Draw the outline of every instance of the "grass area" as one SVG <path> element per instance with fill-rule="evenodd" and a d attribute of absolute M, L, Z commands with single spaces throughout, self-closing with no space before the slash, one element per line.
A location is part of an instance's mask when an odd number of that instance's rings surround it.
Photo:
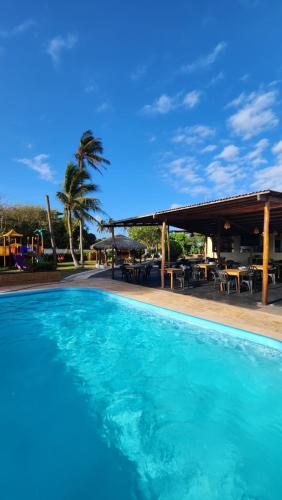
<path fill-rule="evenodd" d="M 96 261 L 85 261 L 84 263 L 84 267 L 76 268 L 74 266 L 72 262 L 68 262 L 58 263 L 57 270 L 61 271 L 62 278 L 66 277 L 72 274 L 74 274 L 93 269 L 95 269 Z M 7 268 L 0 268 L 0 274 L 9 273 L 22 273 L 18 269 L 5 267 Z"/>

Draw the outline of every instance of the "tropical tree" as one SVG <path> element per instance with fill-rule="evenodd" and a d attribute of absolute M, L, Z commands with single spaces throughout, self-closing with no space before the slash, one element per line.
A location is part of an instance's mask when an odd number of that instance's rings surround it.
<path fill-rule="evenodd" d="M 75 154 L 78 164 L 80 171 L 87 171 L 87 166 L 90 166 L 100 173 L 101 173 L 101 169 L 105 167 L 110 164 L 109 160 L 108 160 L 102 156 L 104 148 L 101 139 L 94 137 L 92 130 L 86 130 L 82 135 L 80 139 L 80 144 Z M 83 264 L 83 217 L 80 221 L 80 262 L 82 266 Z"/>
<path fill-rule="evenodd" d="M 37 229 L 33 232 L 37 235 L 40 236 L 41 242 L 41 246 L 43 250 L 44 248 L 44 237 L 47 232 L 48 231 L 44 228 L 42 227 Z"/>
<path fill-rule="evenodd" d="M 90 196 L 97 191 L 97 186 L 93 183 L 89 182 L 90 176 L 88 172 L 79 168 L 75 163 L 68 163 L 65 173 L 63 188 L 63 191 L 57 192 L 56 196 L 63 205 L 66 219 L 70 250 L 75 267 L 79 267 L 79 264 L 75 255 L 73 243 L 73 220 L 83 221 L 84 220 L 91 222 L 96 221 L 95 217 L 91 214 L 101 211 L 100 202 L 96 197 Z"/>
<path fill-rule="evenodd" d="M 150 249 L 152 249 L 157 252 L 160 245 L 161 237 L 161 230 L 159 226 L 149 226 L 145 227 L 135 227 L 129 228 L 128 233 L 129 237 L 137 241 L 146 245 Z"/>

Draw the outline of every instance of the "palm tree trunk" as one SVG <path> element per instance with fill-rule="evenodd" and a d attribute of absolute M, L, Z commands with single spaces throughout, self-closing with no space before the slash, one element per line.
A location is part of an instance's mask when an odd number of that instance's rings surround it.
<path fill-rule="evenodd" d="M 82 218 L 79 222 L 79 235 L 80 247 L 80 263 L 82 267 L 84 262 L 83 249 L 83 222 Z"/>
<path fill-rule="evenodd" d="M 72 225 L 71 217 L 71 213 L 69 209 L 67 209 L 67 223 L 69 239 L 69 245 L 71 254 L 73 261 L 75 267 L 79 267 L 79 264 L 76 258 L 74 251 L 73 244 Z"/>
<path fill-rule="evenodd" d="M 84 265 L 83 250 L 83 219 L 81 218 L 79 222 L 79 228 L 80 252 L 80 263 L 82 267 Z M 83 162 L 81 158 L 79 160 L 79 166 L 81 172 L 83 169 Z"/>
<path fill-rule="evenodd" d="M 57 254 L 55 241 L 52 224 L 51 213 L 49 197 L 49 195 L 46 195 L 47 214 L 48 220 L 49 231 L 51 240 L 51 244 L 53 252 L 53 256 L 54 266 L 57 267 Z"/>

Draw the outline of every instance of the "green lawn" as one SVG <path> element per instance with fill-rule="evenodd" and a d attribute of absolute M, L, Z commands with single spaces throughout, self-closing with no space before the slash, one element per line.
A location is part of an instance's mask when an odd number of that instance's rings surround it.
<path fill-rule="evenodd" d="M 61 271 L 62 278 L 66 277 L 72 274 L 74 274 L 88 270 L 95 269 L 96 261 L 85 261 L 84 263 L 84 267 L 82 268 L 75 268 L 72 262 L 67 262 L 59 263 L 57 267 L 57 270 Z M 14 268 L 10 268 L 6 267 L 7 268 L 0 268 L 0 274 L 5 273 L 16 273 L 23 272 Z"/>

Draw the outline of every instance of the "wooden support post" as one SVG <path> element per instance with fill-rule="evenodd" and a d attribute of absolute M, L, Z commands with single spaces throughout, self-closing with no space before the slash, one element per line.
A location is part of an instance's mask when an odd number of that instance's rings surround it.
<path fill-rule="evenodd" d="M 266 200 L 264 207 L 264 222 L 263 245 L 263 271 L 262 294 L 262 304 L 267 306 L 268 300 L 268 277 L 269 255 L 269 236 L 270 214 L 270 202 Z"/>
<path fill-rule="evenodd" d="M 114 241 L 115 243 L 114 236 L 115 238 L 114 231 L 114 227 L 111 228 L 112 240 L 112 279 L 114 279 L 114 275 L 115 273 L 114 274 L 115 257 L 115 246 Z"/>
<path fill-rule="evenodd" d="M 209 237 L 205 236 L 204 247 L 204 258 L 206 262 L 207 256 L 207 252 L 208 238 Z"/>
<path fill-rule="evenodd" d="M 167 260 L 170 266 L 171 260 L 170 243 L 170 229 L 168 225 L 167 228 Z"/>
<path fill-rule="evenodd" d="M 165 220 L 162 224 L 161 244 L 162 259 L 161 262 L 161 287 L 164 288 L 165 286 L 165 260 L 166 262 L 165 253 L 165 244 L 166 228 L 166 224 Z"/>
<path fill-rule="evenodd" d="M 221 223 L 219 219 L 217 222 L 217 253 L 217 257 L 218 261 L 220 259 L 221 249 Z"/>

